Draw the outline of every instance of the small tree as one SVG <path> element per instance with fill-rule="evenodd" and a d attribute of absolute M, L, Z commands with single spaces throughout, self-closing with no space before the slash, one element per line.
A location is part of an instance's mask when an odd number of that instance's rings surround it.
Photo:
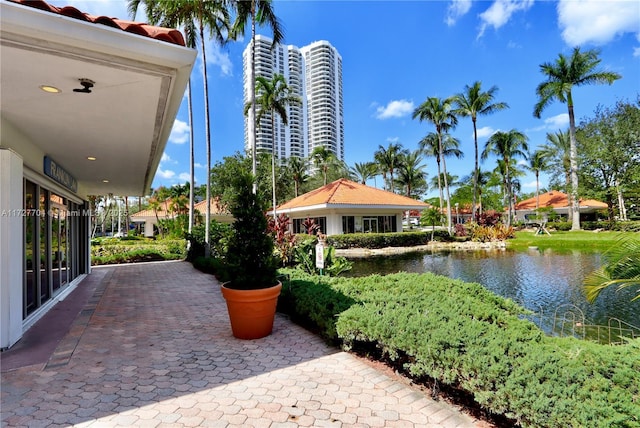
<path fill-rule="evenodd" d="M 267 288 L 276 284 L 277 262 L 274 256 L 274 241 L 268 231 L 268 222 L 264 213 L 266 205 L 253 191 L 254 175 L 245 173 L 237 176 L 233 183 L 236 197 L 232 200 L 229 209 L 235 220 L 233 224 L 233 233 L 230 239 L 228 249 L 225 266 L 224 280 L 232 281 L 227 287 L 237 289 L 254 289 Z"/>

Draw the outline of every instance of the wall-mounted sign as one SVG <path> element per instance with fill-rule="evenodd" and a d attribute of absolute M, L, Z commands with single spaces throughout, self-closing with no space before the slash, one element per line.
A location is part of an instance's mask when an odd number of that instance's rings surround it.
<path fill-rule="evenodd" d="M 67 171 L 50 158 L 48 156 L 44 156 L 44 174 L 51 178 L 58 183 L 62 185 L 73 192 L 77 192 L 77 180 Z"/>

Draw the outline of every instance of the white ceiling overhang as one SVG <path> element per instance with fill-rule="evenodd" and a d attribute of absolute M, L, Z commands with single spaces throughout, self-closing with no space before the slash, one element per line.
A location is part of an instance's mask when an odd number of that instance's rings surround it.
<path fill-rule="evenodd" d="M 2 122 L 0 145 L 14 149 L 23 157 L 25 166 L 42 173 L 44 155 L 49 157 L 77 180 L 78 195 L 143 195 L 148 193 L 178 111 L 196 56 L 195 50 L 96 23 L 87 22 L 9 2 L 1 1 L 0 6 L 0 78 L 1 85 L 0 108 Z M 82 77 L 96 82 L 91 93 L 77 93 Z M 58 87 L 62 91 L 56 94 L 46 93 L 40 89 L 41 84 Z"/>

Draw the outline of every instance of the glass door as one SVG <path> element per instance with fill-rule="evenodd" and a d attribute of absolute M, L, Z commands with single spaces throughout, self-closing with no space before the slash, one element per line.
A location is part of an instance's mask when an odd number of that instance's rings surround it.
<path fill-rule="evenodd" d="M 378 231 L 378 221 L 377 217 L 364 217 L 363 220 L 363 232 L 366 233 L 377 233 Z"/>

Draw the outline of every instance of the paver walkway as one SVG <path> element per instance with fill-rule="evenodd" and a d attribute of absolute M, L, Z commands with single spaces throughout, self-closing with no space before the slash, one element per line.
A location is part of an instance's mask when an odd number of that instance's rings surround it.
<path fill-rule="evenodd" d="M 98 279 L 95 290 L 49 359 L 2 373 L 1 386 L 2 427 L 38 427 L 61 426 L 94 427 L 232 427 L 356 426 L 361 427 L 475 427 L 481 425 L 453 406 L 432 400 L 410 387 L 380 372 L 353 356 L 326 345 L 322 340 L 278 314 L 272 335 L 258 340 L 244 341 L 233 338 L 219 285 L 212 276 L 201 273 L 185 262 L 164 262 L 97 268 L 84 282 Z M 10 349 L 1 356 L 9 362 Z"/>

